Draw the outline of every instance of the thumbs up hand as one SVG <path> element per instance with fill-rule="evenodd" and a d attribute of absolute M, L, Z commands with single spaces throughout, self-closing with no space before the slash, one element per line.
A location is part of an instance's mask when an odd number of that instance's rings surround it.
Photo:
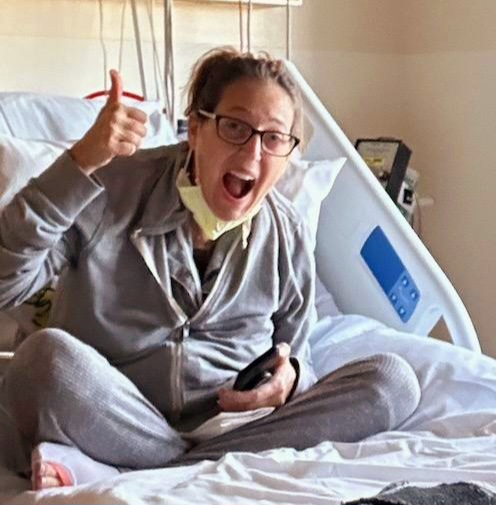
<path fill-rule="evenodd" d="M 116 70 L 110 70 L 111 87 L 107 101 L 98 116 L 95 122 L 82 139 L 70 149 L 70 154 L 81 169 L 88 175 L 106 165 L 116 156 L 132 156 L 140 146 L 141 142 L 146 135 L 146 125 L 148 118 L 144 112 L 138 109 L 124 105 L 121 101 L 123 91 L 122 78 Z"/>

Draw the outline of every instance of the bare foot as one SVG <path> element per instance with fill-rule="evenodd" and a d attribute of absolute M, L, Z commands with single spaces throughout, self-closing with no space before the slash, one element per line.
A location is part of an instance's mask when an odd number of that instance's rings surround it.
<path fill-rule="evenodd" d="M 49 444 L 40 444 L 32 450 L 31 459 L 31 481 L 33 490 L 38 490 L 55 487 L 70 486 L 74 485 L 74 480 L 71 473 L 63 464 L 53 461 L 47 457 L 43 449 Z"/>
<path fill-rule="evenodd" d="M 73 485 L 72 478 L 68 470 L 64 466 L 53 462 L 32 459 L 32 474 L 31 478 L 32 488 L 34 491 L 50 488 L 69 486 Z"/>
<path fill-rule="evenodd" d="M 114 467 L 94 460 L 81 452 L 78 448 L 61 444 L 49 442 L 42 442 L 35 447 L 31 454 L 32 488 L 35 490 L 65 486 L 74 486 L 91 482 L 114 476 L 120 473 L 118 469 Z"/>

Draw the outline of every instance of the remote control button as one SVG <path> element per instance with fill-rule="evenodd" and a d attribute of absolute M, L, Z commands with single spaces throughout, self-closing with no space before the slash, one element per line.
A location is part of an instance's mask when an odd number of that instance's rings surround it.
<path fill-rule="evenodd" d="M 394 293 L 390 295 L 390 299 L 393 304 L 395 304 L 398 300 L 398 298 Z"/>
<path fill-rule="evenodd" d="M 401 306 L 398 310 L 399 315 L 402 317 L 406 314 L 406 310 L 402 307 Z"/>
<path fill-rule="evenodd" d="M 403 277 L 402 281 L 401 281 L 403 286 L 406 287 L 408 286 L 409 282 L 408 278 L 407 277 Z"/>
<path fill-rule="evenodd" d="M 410 295 L 411 299 L 415 301 L 418 297 L 418 293 L 414 290 L 413 289 L 410 293 Z"/>

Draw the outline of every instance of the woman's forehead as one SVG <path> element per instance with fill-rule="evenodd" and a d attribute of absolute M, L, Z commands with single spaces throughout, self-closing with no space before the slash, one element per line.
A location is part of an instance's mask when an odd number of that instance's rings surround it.
<path fill-rule="evenodd" d="M 216 109 L 216 113 L 233 113 L 247 119 L 267 121 L 282 124 L 280 126 L 291 127 L 295 114 L 293 101 L 286 91 L 278 84 L 270 80 L 257 79 L 253 78 L 243 78 L 232 83 L 225 88 Z"/>

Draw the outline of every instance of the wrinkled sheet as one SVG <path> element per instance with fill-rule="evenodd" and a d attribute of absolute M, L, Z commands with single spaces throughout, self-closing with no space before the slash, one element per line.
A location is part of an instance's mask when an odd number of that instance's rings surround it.
<path fill-rule="evenodd" d="M 366 441 L 354 444 L 323 443 L 314 448 L 299 452 L 287 448 L 255 455 L 243 453 L 229 454 L 218 462 L 203 462 L 191 467 L 136 472 L 121 475 L 108 481 L 72 488 L 61 488 L 55 491 L 27 492 L 10 499 L 1 499 L 4 505 L 108 504 L 157 505 L 215 504 L 220 503 L 251 505 L 261 500 L 266 504 L 317 504 L 336 505 L 343 501 L 375 494 L 392 481 L 406 481 L 419 484 L 466 481 L 474 481 L 496 486 L 496 439 L 495 410 L 487 413 L 487 425 L 479 425 L 478 433 L 488 433 L 474 437 L 463 433 L 461 437 L 445 439 L 427 432 L 396 432 L 384 433 Z"/>
<path fill-rule="evenodd" d="M 203 462 L 187 467 L 126 473 L 107 481 L 82 486 L 37 492 L 20 492 L 28 487 L 28 483 L 5 470 L 0 470 L 0 503 L 4 505 L 127 504 L 131 505 L 250 504 L 263 500 L 264 505 L 281 504 L 338 504 L 345 500 L 374 495 L 391 482 L 407 481 L 413 484 L 432 485 L 444 482 L 473 481 L 489 486 L 496 486 L 496 360 L 434 340 L 402 334 L 358 315 L 320 321 L 313 336 L 314 360 L 320 376 L 348 361 L 379 352 L 395 352 L 407 359 L 417 372 L 423 393 L 418 411 L 394 432 L 382 433 L 361 442 L 352 444 L 326 442 L 304 451 L 280 449 L 257 454 L 237 453 L 229 454 L 217 462 Z"/>

